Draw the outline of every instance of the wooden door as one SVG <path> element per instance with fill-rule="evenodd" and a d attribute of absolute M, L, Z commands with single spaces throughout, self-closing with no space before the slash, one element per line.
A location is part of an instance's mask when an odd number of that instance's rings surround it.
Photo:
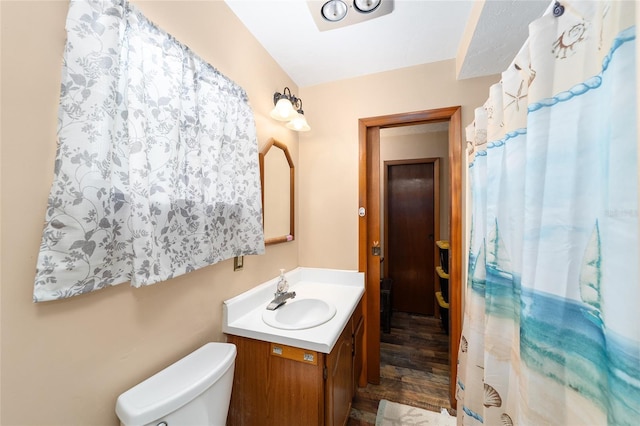
<path fill-rule="evenodd" d="M 393 279 L 392 304 L 394 310 L 429 315 L 434 315 L 435 247 L 435 183 L 436 178 L 434 160 L 417 160 L 413 161 L 385 161 L 387 175 L 386 182 L 386 192 L 387 212 L 385 218 L 388 239 L 385 243 L 385 262 L 388 262 L 388 276 Z"/>
<path fill-rule="evenodd" d="M 458 357 L 462 326 L 463 238 L 463 218 L 465 217 L 463 199 L 463 150 L 465 145 L 461 130 L 461 106 L 454 106 L 442 108 L 358 119 L 359 147 L 359 205 L 362 209 L 359 219 L 359 244 L 358 257 L 359 271 L 365 272 L 366 290 L 364 297 L 365 319 L 365 363 L 364 368 L 368 383 L 376 384 L 380 382 L 380 257 L 372 254 L 372 246 L 380 241 L 379 160 L 379 149 L 380 129 L 384 128 L 449 121 L 449 164 L 448 168 L 449 192 L 449 218 L 450 268 L 449 272 L 450 336 L 450 368 L 449 393 L 451 406 L 455 409 L 457 405 L 455 397 Z"/>

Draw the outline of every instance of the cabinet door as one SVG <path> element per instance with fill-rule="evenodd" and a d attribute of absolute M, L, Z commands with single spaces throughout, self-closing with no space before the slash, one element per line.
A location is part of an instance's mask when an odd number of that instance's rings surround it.
<path fill-rule="evenodd" d="M 363 313 L 363 301 L 361 300 L 354 311 L 351 321 L 352 327 L 353 360 L 353 395 L 358 387 L 363 387 L 367 385 L 366 378 L 364 374 L 364 365 L 365 323 Z"/>
<path fill-rule="evenodd" d="M 323 365 L 324 357 L 319 353 L 275 344 L 271 344 L 271 351 L 269 359 L 269 373 L 267 378 L 268 410 L 267 420 L 256 424 L 260 426 L 267 425 L 281 426 L 290 425 L 322 425 L 324 417 Z M 311 352 L 316 360 L 304 361 L 304 355 Z"/>
<path fill-rule="evenodd" d="M 234 380 L 227 424 L 231 426 L 271 426 L 294 425 L 322 425 L 324 420 L 323 367 L 325 363 L 324 354 L 313 352 L 315 359 L 310 362 L 305 360 L 306 351 L 277 344 L 278 349 L 274 351 L 274 344 L 236 336 L 228 336 L 228 341 L 237 346 Z"/>
<path fill-rule="evenodd" d="M 352 324 L 347 324 L 332 351 L 326 358 L 327 375 L 325 405 L 325 423 L 329 426 L 334 426 L 345 425 L 348 419 L 353 395 L 352 346 Z"/>
<path fill-rule="evenodd" d="M 361 386 L 366 386 L 366 378 L 361 379 L 363 371 L 364 340 L 364 317 L 360 316 L 358 321 L 354 316 L 353 349 L 353 393 L 355 394 L 356 387 Z"/>

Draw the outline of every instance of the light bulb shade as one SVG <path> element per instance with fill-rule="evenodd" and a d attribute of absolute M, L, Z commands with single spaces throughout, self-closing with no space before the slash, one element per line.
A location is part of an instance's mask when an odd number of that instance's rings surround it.
<path fill-rule="evenodd" d="M 290 100 L 285 97 L 281 97 L 277 102 L 273 110 L 271 111 L 270 116 L 274 119 L 280 121 L 289 121 L 293 119 L 297 116 L 297 112 L 294 108 Z"/>
<path fill-rule="evenodd" d="M 372 12 L 377 9 L 381 2 L 381 0 L 354 0 L 354 5 L 356 10 L 362 13 L 368 13 Z"/>
<path fill-rule="evenodd" d="M 287 128 L 297 131 L 302 132 L 309 131 L 310 127 L 307 122 L 306 119 L 303 114 L 297 113 L 296 112 L 297 115 L 290 121 L 286 125 Z"/>
<path fill-rule="evenodd" d="M 341 20 L 347 15 L 348 9 L 347 5 L 341 0 L 329 0 L 322 6 L 321 11 L 323 18 L 331 22 L 336 22 Z"/>

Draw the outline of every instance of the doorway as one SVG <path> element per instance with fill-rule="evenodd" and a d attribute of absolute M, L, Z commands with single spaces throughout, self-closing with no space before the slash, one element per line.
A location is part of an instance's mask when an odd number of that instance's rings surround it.
<path fill-rule="evenodd" d="M 396 311 L 433 316 L 435 311 L 435 241 L 439 239 L 436 225 L 439 214 L 438 198 L 439 176 L 439 161 L 436 157 L 425 159 L 385 161 L 384 196 L 385 213 L 384 218 L 384 276 L 393 278 L 393 289 L 392 310 Z"/>
<path fill-rule="evenodd" d="M 359 231 L 359 270 L 365 273 L 366 287 L 364 299 L 366 319 L 365 372 L 360 381 L 361 386 L 367 382 L 377 384 L 380 380 L 380 263 L 379 250 L 375 250 L 380 241 L 380 129 L 418 124 L 449 122 L 449 182 L 450 186 L 449 209 L 449 231 L 450 253 L 449 259 L 450 309 L 449 331 L 450 341 L 450 381 L 449 394 L 452 408 L 456 408 L 455 391 L 455 379 L 457 372 L 457 351 L 460 339 L 462 318 L 461 313 L 462 241 L 462 167 L 462 146 L 460 106 L 359 119 L 359 204 L 360 208 Z"/>

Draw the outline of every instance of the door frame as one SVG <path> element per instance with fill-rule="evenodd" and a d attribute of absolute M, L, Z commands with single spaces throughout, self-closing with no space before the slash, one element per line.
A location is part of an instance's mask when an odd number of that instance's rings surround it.
<path fill-rule="evenodd" d="M 389 221 L 387 220 L 388 216 L 389 203 L 388 194 L 388 184 L 389 168 L 392 166 L 421 164 L 433 164 L 433 229 L 434 243 L 440 239 L 440 158 L 436 157 L 420 158 L 397 160 L 390 160 L 384 161 L 383 165 L 384 179 L 383 177 L 384 187 L 383 195 L 384 223 L 383 229 L 384 235 L 382 254 L 383 252 L 383 258 L 388 258 L 388 246 L 389 236 L 388 227 Z M 389 262 L 383 262 L 384 277 L 389 276 L 388 270 L 389 266 Z M 439 254 L 436 248 L 434 248 L 434 266 L 439 260 Z M 438 280 L 434 269 L 433 276 L 434 287 L 436 289 Z M 437 316 L 437 301 L 433 305 L 434 311 L 434 316 Z"/>
<path fill-rule="evenodd" d="M 370 248 L 380 244 L 380 128 L 393 127 L 449 121 L 449 217 L 450 221 L 449 232 L 450 253 L 449 260 L 450 307 L 449 338 L 450 383 L 449 392 L 451 406 L 456 409 L 455 387 L 457 372 L 458 353 L 462 324 L 461 300 L 462 262 L 462 160 L 461 106 L 443 108 L 373 117 L 359 119 L 359 207 L 364 209 L 364 214 L 359 214 L 359 253 L 358 257 L 359 271 L 365 273 L 365 293 L 363 297 L 365 312 L 365 342 L 363 375 L 360 380 L 360 385 L 364 386 L 367 382 L 376 384 L 380 381 L 380 259 Z"/>

